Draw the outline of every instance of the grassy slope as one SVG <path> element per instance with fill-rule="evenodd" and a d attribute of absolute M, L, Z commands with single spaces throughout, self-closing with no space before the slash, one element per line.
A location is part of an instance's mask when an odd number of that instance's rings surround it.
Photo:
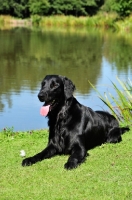
<path fill-rule="evenodd" d="M 121 200 L 132 199 L 132 152 L 131 148 L 132 138 L 132 131 L 125 134 L 121 143 L 115 145 L 111 144 L 106 144 L 89 151 L 90 155 L 84 163 L 75 170 L 69 171 L 64 170 L 63 166 L 69 156 L 59 156 L 43 161 L 32 166 L 23 168 L 21 165 L 22 157 L 20 157 L 20 150 L 24 149 L 27 157 L 33 155 L 44 148 L 47 142 L 47 132 L 41 131 L 42 132 L 36 131 L 33 133 L 20 133 L 14 137 L 8 137 L 1 133 L 0 134 L 0 197 L 1 200 L 16 200 L 20 199 L 29 200 L 62 200 L 97 200 Z"/>

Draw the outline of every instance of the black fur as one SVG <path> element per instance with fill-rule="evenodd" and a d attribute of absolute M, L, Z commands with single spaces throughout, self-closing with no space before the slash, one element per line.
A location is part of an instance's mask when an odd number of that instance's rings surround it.
<path fill-rule="evenodd" d="M 73 94 L 75 87 L 71 80 L 68 79 L 68 78 L 56 75 L 47 75 L 42 82 L 41 89 L 38 95 L 39 100 L 46 103 L 44 105 L 51 105 L 50 110 L 47 116 L 49 120 L 48 122 L 49 128 L 49 139 L 47 147 L 41 152 L 31 157 L 24 159 L 21 166 L 28 166 L 33 164 L 37 162 L 56 155 L 65 154 L 69 154 L 70 156 L 68 160 L 64 166 L 67 169 L 71 169 L 75 168 L 84 161 L 87 155 L 87 151 L 90 149 L 107 142 L 116 143 L 121 141 L 121 136 L 124 132 L 129 131 L 129 127 L 120 128 L 118 122 L 115 117 L 108 113 L 103 111 L 94 111 L 90 108 L 80 104 L 73 96 Z"/>

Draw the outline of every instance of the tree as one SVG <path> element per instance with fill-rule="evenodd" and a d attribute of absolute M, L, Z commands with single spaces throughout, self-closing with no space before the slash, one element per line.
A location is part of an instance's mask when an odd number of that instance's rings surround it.
<path fill-rule="evenodd" d="M 50 14 L 63 14 L 67 15 L 82 16 L 91 15 L 97 12 L 97 11 L 100 7 L 103 4 L 104 0 L 49 0 L 50 4 Z"/>
<path fill-rule="evenodd" d="M 28 1 L 28 0 L 11 0 L 10 2 L 9 0 L 10 11 L 9 15 L 10 14 L 13 16 L 20 18 L 24 18 L 29 17 Z"/>
<path fill-rule="evenodd" d="M 9 1 L 7 0 L 2 1 L 4 0 L 0 0 L 0 14 L 9 14 L 10 10 L 10 8 Z"/>
<path fill-rule="evenodd" d="M 115 4 L 115 0 L 105 0 L 103 7 L 102 5 L 102 10 L 106 12 L 110 12 L 114 10 L 114 6 L 113 5 Z"/>
<path fill-rule="evenodd" d="M 115 0 L 115 4 L 113 6 L 113 10 L 115 10 L 119 15 L 124 17 L 125 16 L 129 16 L 132 11 L 132 0 Z"/>
<path fill-rule="evenodd" d="M 47 15 L 49 12 L 50 4 L 48 0 L 29 0 L 29 10 L 32 15 L 38 14 L 39 15 Z"/>

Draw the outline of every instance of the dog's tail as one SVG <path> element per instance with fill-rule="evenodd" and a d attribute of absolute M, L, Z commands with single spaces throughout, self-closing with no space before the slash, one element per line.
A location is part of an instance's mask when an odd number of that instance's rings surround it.
<path fill-rule="evenodd" d="M 122 127 L 120 128 L 121 132 L 121 134 L 125 134 L 124 133 L 130 130 L 130 129 L 127 125 L 126 127 Z"/>

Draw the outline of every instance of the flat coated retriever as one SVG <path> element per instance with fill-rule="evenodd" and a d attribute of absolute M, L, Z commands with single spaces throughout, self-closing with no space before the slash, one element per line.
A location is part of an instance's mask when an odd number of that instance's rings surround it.
<path fill-rule="evenodd" d="M 51 158 L 52 156 L 64 154 L 69 154 L 70 156 L 64 166 L 67 169 L 71 169 L 75 168 L 80 164 L 85 161 L 87 155 L 87 151 L 97 146 L 107 142 L 112 143 L 116 143 L 122 140 L 121 136 L 124 132 L 129 131 L 129 127 L 120 128 L 118 122 L 114 116 L 106 112 L 102 111 L 93 111 L 92 109 L 81 104 L 74 98 L 73 94 L 75 87 L 71 80 L 65 77 L 57 75 L 47 75 L 43 80 L 41 84 L 41 89 L 38 95 L 38 97 L 41 102 L 45 102 L 40 113 L 48 117 L 49 133 L 49 138 L 47 147 L 42 151 L 32 157 L 26 158 L 22 161 L 22 166 L 28 166 L 33 164 L 44 159 Z"/>

